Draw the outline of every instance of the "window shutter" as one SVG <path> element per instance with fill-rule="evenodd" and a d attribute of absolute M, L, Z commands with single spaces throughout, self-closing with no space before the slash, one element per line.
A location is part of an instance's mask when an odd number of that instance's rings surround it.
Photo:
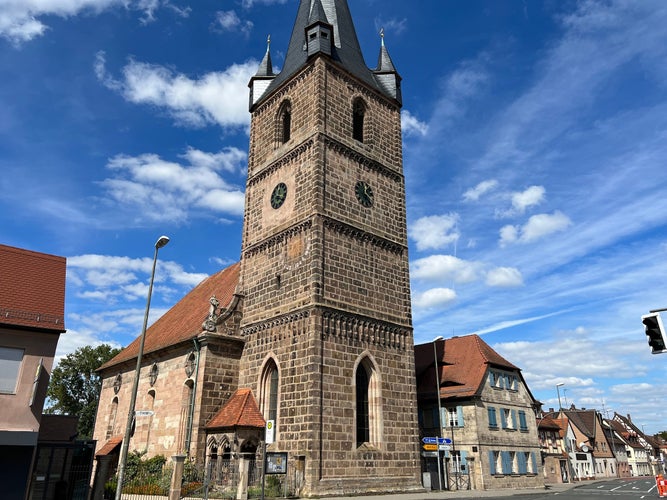
<path fill-rule="evenodd" d="M 500 411 L 501 423 L 501 427 L 502 429 L 506 429 L 507 427 L 507 421 L 506 414 L 505 410 L 501 408 Z"/>
<path fill-rule="evenodd" d="M 532 468 L 531 472 L 536 474 L 538 470 L 537 465 L 536 453 L 535 452 L 531 452 L 531 462 Z"/>
<path fill-rule="evenodd" d="M 467 463 L 467 451 L 461 451 L 460 454 L 460 471 L 466 474 L 468 474 L 469 473 Z"/>
<path fill-rule="evenodd" d="M 511 417 L 511 428 L 513 429 L 517 429 L 517 414 L 516 410 L 512 409 L 510 413 Z"/>
<path fill-rule="evenodd" d="M 491 387 L 495 387 L 495 383 L 496 381 L 494 372 L 489 372 L 489 383 Z"/>
<path fill-rule="evenodd" d="M 506 451 L 502 451 L 501 453 L 501 457 L 503 472 L 503 474 L 511 474 L 512 470 L 512 468 L 510 452 Z"/>
<path fill-rule="evenodd" d="M 458 406 L 456 407 L 458 423 L 458 427 L 464 427 L 464 421 L 463 408 L 462 406 Z"/>
<path fill-rule="evenodd" d="M 524 431 L 528 429 L 527 424 L 526 415 L 525 411 L 521 410 L 520 409 L 519 414 L 520 429 Z"/>
<path fill-rule="evenodd" d="M 496 456 L 494 451 L 490 451 L 488 452 L 489 460 L 489 468 L 491 476 L 496 474 Z"/>
<path fill-rule="evenodd" d="M 522 474 L 526 474 L 527 472 L 527 463 L 526 456 L 524 452 L 519 452 L 517 456 L 519 473 Z"/>
<path fill-rule="evenodd" d="M 489 427 L 496 428 L 497 428 L 496 409 L 493 407 L 488 407 L 487 410 L 488 411 Z"/>

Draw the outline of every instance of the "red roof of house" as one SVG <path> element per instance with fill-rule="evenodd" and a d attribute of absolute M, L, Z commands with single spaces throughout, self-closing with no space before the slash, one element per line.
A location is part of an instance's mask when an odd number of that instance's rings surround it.
<path fill-rule="evenodd" d="M 418 394 L 435 394 L 436 377 L 434 372 L 435 358 L 438 358 L 440 389 L 441 398 L 461 398 L 470 397 L 478 393 L 484 382 L 488 367 L 492 366 L 520 373 L 520 369 L 501 356 L 487 344 L 477 335 L 467 335 L 428 343 L 415 346 L 415 366 L 417 378 Z"/>
<path fill-rule="evenodd" d="M 0 324 L 50 330 L 60 333 L 65 332 L 64 321 L 66 268 L 66 258 L 7 246 L 0 244 Z"/>
<path fill-rule="evenodd" d="M 223 309 L 229 306 L 232 301 L 238 282 L 240 263 L 236 263 L 205 279 L 147 329 L 144 348 L 145 354 L 163 349 L 191 339 L 199 335 L 202 331 L 202 324 L 208 315 L 210 306 L 210 299 L 214 294 Z M 140 343 L 140 335 L 116 356 L 99 368 L 105 369 L 123 362 L 137 357 Z"/>
<path fill-rule="evenodd" d="M 233 428 L 236 427 L 248 427 L 263 428 L 266 424 L 251 390 L 248 388 L 242 388 L 237 390 L 227 402 L 209 422 L 206 426 L 207 429 Z"/>

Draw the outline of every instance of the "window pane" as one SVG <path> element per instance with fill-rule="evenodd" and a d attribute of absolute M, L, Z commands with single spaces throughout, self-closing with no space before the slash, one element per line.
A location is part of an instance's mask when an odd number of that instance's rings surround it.
<path fill-rule="evenodd" d="M 17 381 L 20 367 L 23 356 L 23 349 L 10 348 L 0 347 L 0 393 L 14 393 L 16 389 Z"/>

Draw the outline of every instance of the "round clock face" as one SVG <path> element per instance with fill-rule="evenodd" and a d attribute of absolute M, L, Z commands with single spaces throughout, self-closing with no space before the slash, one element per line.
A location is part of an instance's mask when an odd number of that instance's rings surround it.
<path fill-rule="evenodd" d="M 355 193 L 358 200 L 364 207 L 371 207 L 373 203 L 373 192 L 371 187 L 367 183 L 362 181 L 358 181 L 355 186 Z"/>
<path fill-rule="evenodd" d="M 276 185 L 271 195 L 270 201 L 272 208 L 277 209 L 281 207 L 285 200 L 287 195 L 287 187 L 284 183 L 280 183 Z"/>

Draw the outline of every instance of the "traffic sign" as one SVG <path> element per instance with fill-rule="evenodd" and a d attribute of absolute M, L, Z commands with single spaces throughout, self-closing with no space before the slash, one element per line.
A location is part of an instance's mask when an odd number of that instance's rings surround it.
<path fill-rule="evenodd" d="M 422 457 L 429 458 L 433 457 L 437 457 L 438 453 L 435 451 L 423 451 L 422 453 Z"/>
<path fill-rule="evenodd" d="M 438 445 L 434 444 L 423 444 L 422 446 L 424 450 L 429 451 L 437 451 L 438 447 Z"/>
<path fill-rule="evenodd" d="M 154 415 L 154 411 L 150 410 L 139 410 L 135 411 L 135 417 L 141 417 L 150 416 Z"/>
<path fill-rule="evenodd" d="M 442 444 L 437 446 L 440 451 L 450 451 L 451 447 L 450 445 Z"/>
<path fill-rule="evenodd" d="M 422 439 L 422 443 L 427 444 L 441 444 L 439 445 L 447 444 L 451 444 L 452 442 L 453 441 L 449 438 L 439 437 L 423 437 Z"/>

